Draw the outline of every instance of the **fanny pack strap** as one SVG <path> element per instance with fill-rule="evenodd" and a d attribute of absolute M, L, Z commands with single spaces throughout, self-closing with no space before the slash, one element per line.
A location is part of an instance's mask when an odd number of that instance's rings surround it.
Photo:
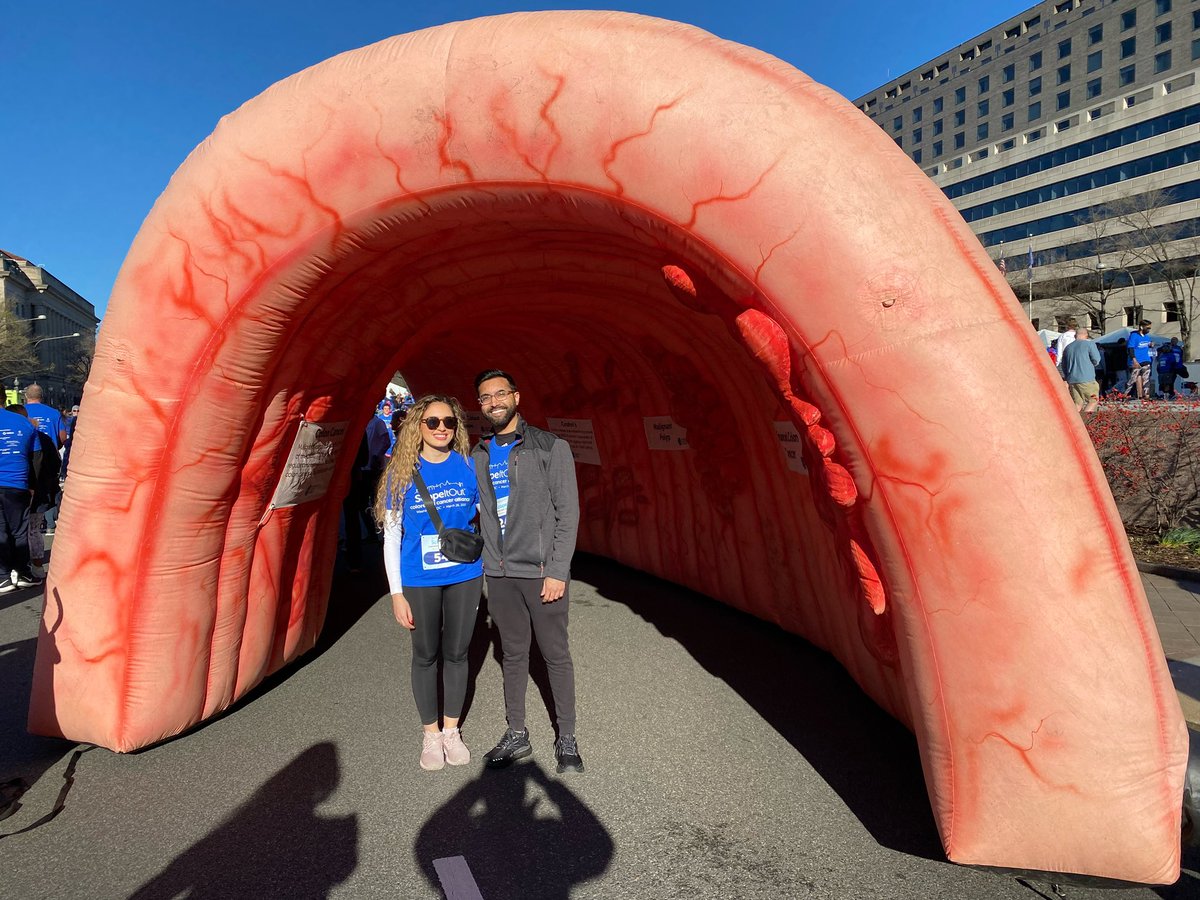
<path fill-rule="evenodd" d="M 419 469 L 419 462 L 414 466 L 413 475 L 413 482 L 423 502 L 429 516 L 439 536 L 441 535 L 444 529 L 443 522 L 437 509 L 433 502 Z"/>

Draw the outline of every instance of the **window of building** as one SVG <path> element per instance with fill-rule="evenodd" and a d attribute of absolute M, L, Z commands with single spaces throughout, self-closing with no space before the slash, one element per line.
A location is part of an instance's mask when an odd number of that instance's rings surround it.
<path fill-rule="evenodd" d="M 1099 313 L 1089 311 L 1087 314 L 1089 319 L 1091 331 L 1095 334 L 1100 334 L 1104 330 L 1101 322 Z"/>
<path fill-rule="evenodd" d="M 978 83 L 978 92 L 981 94 L 986 93 L 990 88 L 990 76 L 985 75 L 979 78 Z"/>
<path fill-rule="evenodd" d="M 990 100 L 985 99 L 978 102 L 977 107 L 977 117 L 984 117 L 988 115 L 990 110 Z"/>
<path fill-rule="evenodd" d="M 1055 123 L 1055 130 L 1058 132 L 1062 132 L 1070 129 L 1075 124 L 1073 118 L 1068 118 Z"/>
<path fill-rule="evenodd" d="M 1103 26 L 1101 23 L 1090 28 L 1088 32 L 1088 40 L 1089 46 L 1099 43 L 1103 38 Z"/>
<path fill-rule="evenodd" d="M 1070 81 L 1071 77 L 1071 68 L 1070 64 L 1066 64 L 1057 68 L 1057 79 L 1056 84 L 1061 85 Z"/>
<path fill-rule="evenodd" d="M 1136 54 L 1136 37 L 1131 37 L 1121 41 L 1120 46 L 1120 59 L 1126 59 Z"/>
<path fill-rule="evenodd" d="M 939 157 L 943 154 L 943 141 L 935 141 L 932 145 L 932 154 L 935 159 Z"/>
<path fill-rule="evenodd" d="M 1165 14 L 1171 12 L 1171 0 L 1155 0 L 1156 16 Z"/>
<path fill-rule="evenodd" d="M 988 139 L 989 129 L 988 123 L 980 123 L 977 127 L 977 139 L 982 141 Z"/>
<path fill-rule="evenodd" d="M 939 118 L 933 121 L 932 126 L 932 134 L 936 136 L 942 134 L 943 130 L 943 120 Z"/>
<path fill-rule="evenodd" d="M 966 92 L 966 87 L 960 87 L 955 90 L 954 98 L 956 104 L 961 104 L 965 102 Z"/>
<path fill-rule="evenodd" d="M 1090 73 L 1097 71 L 1102 67 L 1102 51 L 1096 51 L 1088 55 L 1087 60 L 1087 72 Z"/>
<path fill-rule="evenodd" d="M 1030 80 L 1028 87 L 1028 92 L 1031 97 L 1039 95 L 1042 89 L 1042 80 L 1041 75 Z"/>
<path fill-rule="evenodd" d="M 1135 65 L 1129 65 L 1119 70 L 1119 86 L 1126 86 L 1132 84 L 1135 80 Z"/>
<path fill-rule="evenodd" d="M 1155 55 L 1155 73 L 1158 74 L 1165 72 L 1171 68 L 1171 51 L 1167 50 Z"/>
<path fill-rule="evenodd" d="M 954 127 L 962 127 L 965 123 L 965 110 L 959 110 L 954 113 Z"/>
<path fill-rule="evenodd" d="M 942 113 L 944 106 L 944 98 L 938 97 L 933 100 L 932 106 L 932 110 L 934 114 Z"/>
<path fill-rule="evenodd" d="M 1013 106 L 1015 101 L 1015 93 L 1014 89 L 1007 89 L 1002 94 L 1002 105 L 1007 108 Z"/>
<path fill-rule="evenodd" d="M 965 133 L 959 132 L 953 136 L 954 146 L 955 149 L 962 149 L 965 145 Z"/>
<path fill-rule="evenodd" d="M 1193 30 L 1200 30 L 1200 10 L 1192 12 L 1192 26 Z"/>
<path fill-rule="evenodd" d="M 1004 67 L 1002 71 L 1002 79 L 1003 83 L 1012 83 L 1015 79 L 1015 64 L 1011 64 Z"/>
<path fill-rule="evenodd" d="M 1025 136 L 1026 143 L 1031 143 L 1040 139 L 1044 133 L 1044 129 L 1039 128 L 1029 132 Z"/>
<path fill-rule="evenodd" d="M 1027 31 L 1032 29 L 1039 25 L 1041 20 L 1040 15 L 1036 15 L 1024 21 L 1024 26 Z"/>
<path fill-rule="evenodd" d="M 1071 54 L 1071 39 L 1068 38 L 1058 44 L 1058 59 L 1063 59 Z"/>
<path fill-rule="evenodd" d="M 1039 70 L 1042 65 L 1042 52 L 1038 51 L 1030 55 L 1029 60 L 1029 71 L 1031 72 Z"/>
<path fill-rule="evenodd" d="M 1121 13 L 1121 30 L 1126 31 L 1136 27 L 1137 15 L 1136 8 Z"/>
<path fill-rule="evenodd" d="M 914 124 L 922 121 L 923 115 L 923 108 L 918 106 L 913 109 L 911 113 L 911 119 Z"/>
<path fill-rule="evenodd" d="M 1200 60 L 1200 38 L 1198 38 L 1193 40 L 1191 50 L 1191 58 L 1193 61 Z"/>
<path fill-rule="evenodd" d="M 1126 306 L 1123 310 L 1125 317 L 1125 327 L 1137 327 L 1138 321 L 1140 317 L 1141 308 L 1137 306 Z"/>
<path fill-rule="evenodd" d="M 1069 108 L 1071 93 L 1069 89 L 1058 93 L 1056 97 L 1056 110 L 1060 111 Z"/>
<path fill-rule="evenodd" d="M 893 119 L 893 130 L 899 131 L 903 126 L 903 116 L 898 116 Z"/>
<path fill-rule="evenodd" d="M 922 152 L 919 148 L 913 151 L 912 156 L 914 163 L 920 164 L 922 161 Z"/>
<path fill-rule="evenodd" d="M 1158 45 L 1169 42 L 1172 36 L 1172 23 L 1168 21 L 1155 26 L 1155 44 Z"/>
<path fill-rule="evenodd" d="M 1102 78 L 1097 78 L 1088 82 L 1086 88 L 1086 99 L 1094 99 L 1100 96 L 1102 88 Z"/>
<path fill-rule="evenodd" d="M 1034 317 L 1030 320 L 1033 327 L 1036 331 L 1040 329 L 1040 317 Z"/>
<path fill-rule="evenodd" d="M 1032 122 L 1040 118 L 1042 113 L 1041 106 L 1041 101 L 1030 103 L 1028 110 L 1028 116 L 1027 121 Z"/>
<path fill-rule="evenodd" d="M 1163 306 L 1163 323 L 1180 322 L 1180 303 L 1172 301 L 1164 301 Z"/>
<path fill-rule="evenodd" d="M 987 158 L 990 152 L 988 147 L 981 147 L 971 155 L 971 158 L 976 161 Z"/>
<path fill-rule="evenodd" d="M 1008 131 L 1013 129 L 1015 120 L 1013 113 L 1005 113 L 1001 119 L 1001 125 L 1002 131 Z"/>
<path fill-rule="evenodd" d="M 1011 138 L 997 145 L 997 152 L 1006 152 L 1013 149 L 1015 146 L 1015 140 Z"/>
<path fill-rule="evenodd" d="M 921 128 L 914 128 L 912 135 L 912 140 L 915 145 L 921 143 L 923 137 Z"/>

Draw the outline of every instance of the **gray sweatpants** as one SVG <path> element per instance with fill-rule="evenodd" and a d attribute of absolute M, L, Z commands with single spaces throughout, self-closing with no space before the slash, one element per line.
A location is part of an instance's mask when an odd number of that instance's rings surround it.
<path fill-rule="evenodd" d="M 543 603 L 540 597 L 543 578 L 487 577 L 489 612 L 500 633 L 503 665 L 504 693 L 508 726 L 519 731 L 526 727 L 526 694 L 529 677 L 529 653 L 532 634 L 545 661 L 555 707 L 559 735 L 574 734 L 576 722 L 574 675 L 568 640 L 569 583 L 563 597 L 552 603 Z"/>

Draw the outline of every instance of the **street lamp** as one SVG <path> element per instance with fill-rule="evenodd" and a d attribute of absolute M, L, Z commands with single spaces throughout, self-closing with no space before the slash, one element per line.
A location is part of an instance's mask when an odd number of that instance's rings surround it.
<path fill-rule="evenodd" d="M 1102 336 L 1106 328 L 1106 307 L 1104 289 L 1104 271 L 1107 265 L 1102 261 L 1097 260 L 1097 267 L 1099 282 L 1100 327 Z"/>
<path fill-rule="evenodd" d="M 40 344 L 51 341 L 63 339 L 75 338 L 81 336 L 81 332 L 75 332 L 75 333 L 38 339 L 32 342 L 32 346 L 36 347 Z"/>
<path fill-rule="evenodd" d="M 44 313 L 35 317 L 26 319 L 20 319 L 14 321 L 19 324 L 30 323 L 32 322 L 45 320 L 47 317 Z"/>

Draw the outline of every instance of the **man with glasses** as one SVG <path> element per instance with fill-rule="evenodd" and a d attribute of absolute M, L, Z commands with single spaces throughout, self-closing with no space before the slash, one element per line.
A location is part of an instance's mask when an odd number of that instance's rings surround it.
<path fill-rule="evenodd" d="M 556 714 L 558 735 L 555 747 L 558 773 L 584 771 L 575 735 L 575 695 L 573 666 L 568 642 L 569 578 L 579 519 L 579 503 L 573 457 L 569 445 L 555 435 L 526 423 L 518 413 L 520 394 L 511 375 L 499 369 L 488 369 L 474 379 L 481 410 L 493 429 L 472 450 L 480 491 L 480 529 L 484 539 L 483 561 L 488 591 L 488 609 L 501 638 L 504 691 L 508 728 L 498 744 L 484 756 L 488 768 L 501 768 L 532 753 L 525 716 L 531 636 L 535 636 L 548 672 Z"/>

